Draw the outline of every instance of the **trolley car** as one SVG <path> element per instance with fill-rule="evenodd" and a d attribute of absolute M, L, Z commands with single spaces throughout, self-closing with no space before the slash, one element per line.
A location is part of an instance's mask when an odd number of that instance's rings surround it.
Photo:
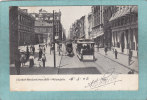
<path fill-rule="evenodd" d="M 76 51 L 78 58 L 82 61 L 87 60 L 91 61 L 95 61 L 94 50 L 94 42 L 92 41 L 86 41 L 82 40 L 84 41 L 77 41 L 77 46 Z"/>
<path fill-rule="evenodd" d="M 66 42 L 66 51 L 68 56 L 73 56 L 74 55 L 73 50 L 72 42 L 68 42 L 67 44 Z"/>

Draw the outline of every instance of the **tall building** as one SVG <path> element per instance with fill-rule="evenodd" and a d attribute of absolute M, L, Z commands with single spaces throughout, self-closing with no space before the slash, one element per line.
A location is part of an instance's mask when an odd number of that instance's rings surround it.
<path fill-rule="evenodd" d="M 52 41 L 53 27 L 53 25 L 46 22 L 47 21 L 40 20 L 36 20 L 35 23 L 35 34 L 37 37 L 36 42 L 41 43 L 46 43 Z"/>
<path fill-rule="evenodd" d="M 16 57 L 18 50 L 18 18 L 17 20 L 18 16 L 18 7 L 10 7 L 9 10 L 9 35 L 10 49 L 10 63 L 14 63 L 14 61 Z"/>
<path fill-rule="evenodd" d="M 73 40 L 75 40 L 79 39 L 80 35 L 80 29 L 81 31 L 80 27 L 81 23 L 80 19 L 77 19 L 72 25 L 72 33 L 70 34 L 74 34 Z"/>
<path fill-rule="evenodd" d="M 89 17 L 89 15 L 85 15 L 83 16 L 79 19 L 78 19 L 73 23 L 71 27 L 70 32 L 71 35 L 73 40 L 82 39 L 89 39 L 90 38 L 89 35 L 90 33 L 88 32 L 92 31 L 92 18 Z"/>
<path fill-rule="evenodd" d="M 92 26 L 93 28 L 92 23 L 92 19 L 93 21 L 92 17 L 93 19 L 92 14 L 91 11 L 88 15 L 88 32 L 89 38 L 93 37 L 91 36 L 92 32 Z"/>
<path fill-rule="evenodd" d="M 91 38 L 93 38 L 96 44 L 100 46 L 98 47 L 103 47 L 104 45 L 104 39 L 103 24 L 104 24 L 103 20 L 104 22 L 103 17 L 103 6 L 92 6 L 92 18 L 93 16 L 92 20 L 93 18 L 92 25 L 92 31 Z"/>
<path fill-rule="evenodd" d="M 72 40 L 73 38 L 73 30 L 70 26 L 69 33 L 69 38 L 67 38 Z"/>
<path fill-rule="evenodd" d="M 61 41 L 62 39 L 62 31 L 61 16 L 61 11 L 57 12 L 54 12 L 54 32 L 55 38 L 56 36 L 57 41 Z M 44 21 L 46 24 L 46 21 L 49 25 L 50 28 L 50 25 L 53 25 L 53 13 L 49 13 L 45 10 L 41 9 L 40 8 L 39 13 L 31 13 L 32 16 L 35 16 L 36 20 L 39 21 Z M 54 34 L 51 35 L 52 37 L 53 35 Z"/>
<path fill-rule="evenodd" d="M 64 28 L 62 28 L 62 33 L 63 31 L 62 36 L 62 41 L 66 41 L 66 32 Z"/>
<path fill-rule="evenodd" d="M 104 44 L 108 46 L 107 47 L 111 48 L 112 44 L 112 36 L 111 25 L 109 21 L 113 14 L 116 13 L 117 9 L 118 11 L 118 7 L 116 6 L 103 6 L 103 16 L 104 22 L 103 26 L 104 32 Z"/>
<path fill-rule="evenodd" d="M 10 37 L 10 63 L 13 63 L 15 58 L 17 54 L 16 53 L 18 50 L 18 46 L 27 45 L 34 44 L 34 40 L 35 36 L 34 31 L 34 26 L 35 18 L 29 14 L 28 14 L 26 9 L 24 10 L 14 6 L 13 6 L 9 8 L 9 27 L 10 33 L 9 31 Z"/>
<path fill-rule="evenodd" d="M 80 31 L 79 38 L 85 38 L 85 16 L 82 16 L 80 19 Z"/>
<path fill-rule="evenodd" d="M 35 34 L 34 33 L 34 28 L 35 18 L 29 14 L 28 13 L 26 9 L 19 9 L 18 7 L 18 18 L 17 16 L 18 20 L 18 37 L 19 35 L 18 41 L 19 45 L 24 45 L 29 44 L 27 45 L 34 44 L 34 40 L 33 42 Z"/>
<path fill-rule="evenodd" d="M 112 36 L 112 44 L 118 52 L 123 52 L 121 53 L 127 54 L 129 53 L 129 49 L 133 51 L 133 56 L 137 56 L 138 54 L 138 7 L 136 6 L 118 6 L 119 8 L 117 12 L 113 14 L 109 21 L 111 22 Z"/>

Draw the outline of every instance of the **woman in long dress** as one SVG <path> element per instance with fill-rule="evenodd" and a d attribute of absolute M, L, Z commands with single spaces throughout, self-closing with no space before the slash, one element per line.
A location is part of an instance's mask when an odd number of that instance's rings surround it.
<path fill-rule="evenodd" d="M 34 56 L 31 54 L 29 58 L 30 64 L 29 68 L 30 67 L 33 67 L 34 63 Z"/>

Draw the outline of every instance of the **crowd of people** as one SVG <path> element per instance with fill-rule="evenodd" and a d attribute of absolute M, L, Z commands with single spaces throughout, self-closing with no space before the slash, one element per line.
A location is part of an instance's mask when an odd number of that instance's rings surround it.
<path fill-rule="evenodd" d="M 35 50 L 35 46 L 33 45 L 32 44 L 29 48 L 28 44 L 26 47 L 26 51 L 20 52 L 20 49 L 18 49 L 15 57 L 15 63 L 16 71 L 19 76 L 20 72 L 20 68 L 25 66 L 25 63 L 28 62 L 29 62 L 29 68 L 33 67 L 35 63 L 34 64 L 34 59 L 36 56 Z M 39 45 L 39 49 L 38 58 L 39 67 L 45 67 L 46 57 L 46 55 L 45 54 L 47 45 Z"/>
<path fill-rule="evenodd" d="M 37 60 L 38 58 L 38 64 L 36 64 L 37 65 L 36 67 L 41 67 L 45 68 L 46 66 L 46 50 L 48 45 L 50 48 L 50 53 L 51 55 L 54 50 L 54 46 L 53 43 L 48 43 L 50 44 L 45 43 L 47 44 L 40 44 L 38 48 L 37 48 L 38 50 L 36 54 L 35 52 L 36 48 L 34 47 L 37 47 L 33 45 L 27 46 L 29 45 L 23 47 L 27 49 L 23 51 L 22 52 L 19 48 L 17 51 L 15 58 L 15 63 L 16 71 L 19 76 L 20 72 L 20 68 L 22 67 L 25 67 L 26 66 L 25 63 L 28 62 L 29 64 L 29 68 L 30 68 L 34 67 L 35 64 L 36 63 L 37 63 L 37 62 L 35 62 L 34 61 L 35 58 L 38 57 Z M 57 50 L 58 50 L 60 56 L 61 54 L 61 50 L 62 52 L 61 47 L 62 49 L 62 44 L 58 44 Z"/>

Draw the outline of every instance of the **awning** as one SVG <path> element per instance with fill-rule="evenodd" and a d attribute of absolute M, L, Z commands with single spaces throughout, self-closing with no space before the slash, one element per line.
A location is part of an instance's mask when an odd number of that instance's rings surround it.
<path fill-rule="evenodd" d="M 111 21 L 126 15 L 129 14 L 130 14 L 130 9 L 132 8 L 122 8 L 124 9 L 120 10 L 113 14 L 113 15 L 110 19 L 109 21 Z"/>
<path fill-rule="evenodd" d="M 103 35 L 104 33 L 105 32 L 101 31 L 99 32 L 91 38 L 94 38 L 92 39 L 99 37 Z"/>

